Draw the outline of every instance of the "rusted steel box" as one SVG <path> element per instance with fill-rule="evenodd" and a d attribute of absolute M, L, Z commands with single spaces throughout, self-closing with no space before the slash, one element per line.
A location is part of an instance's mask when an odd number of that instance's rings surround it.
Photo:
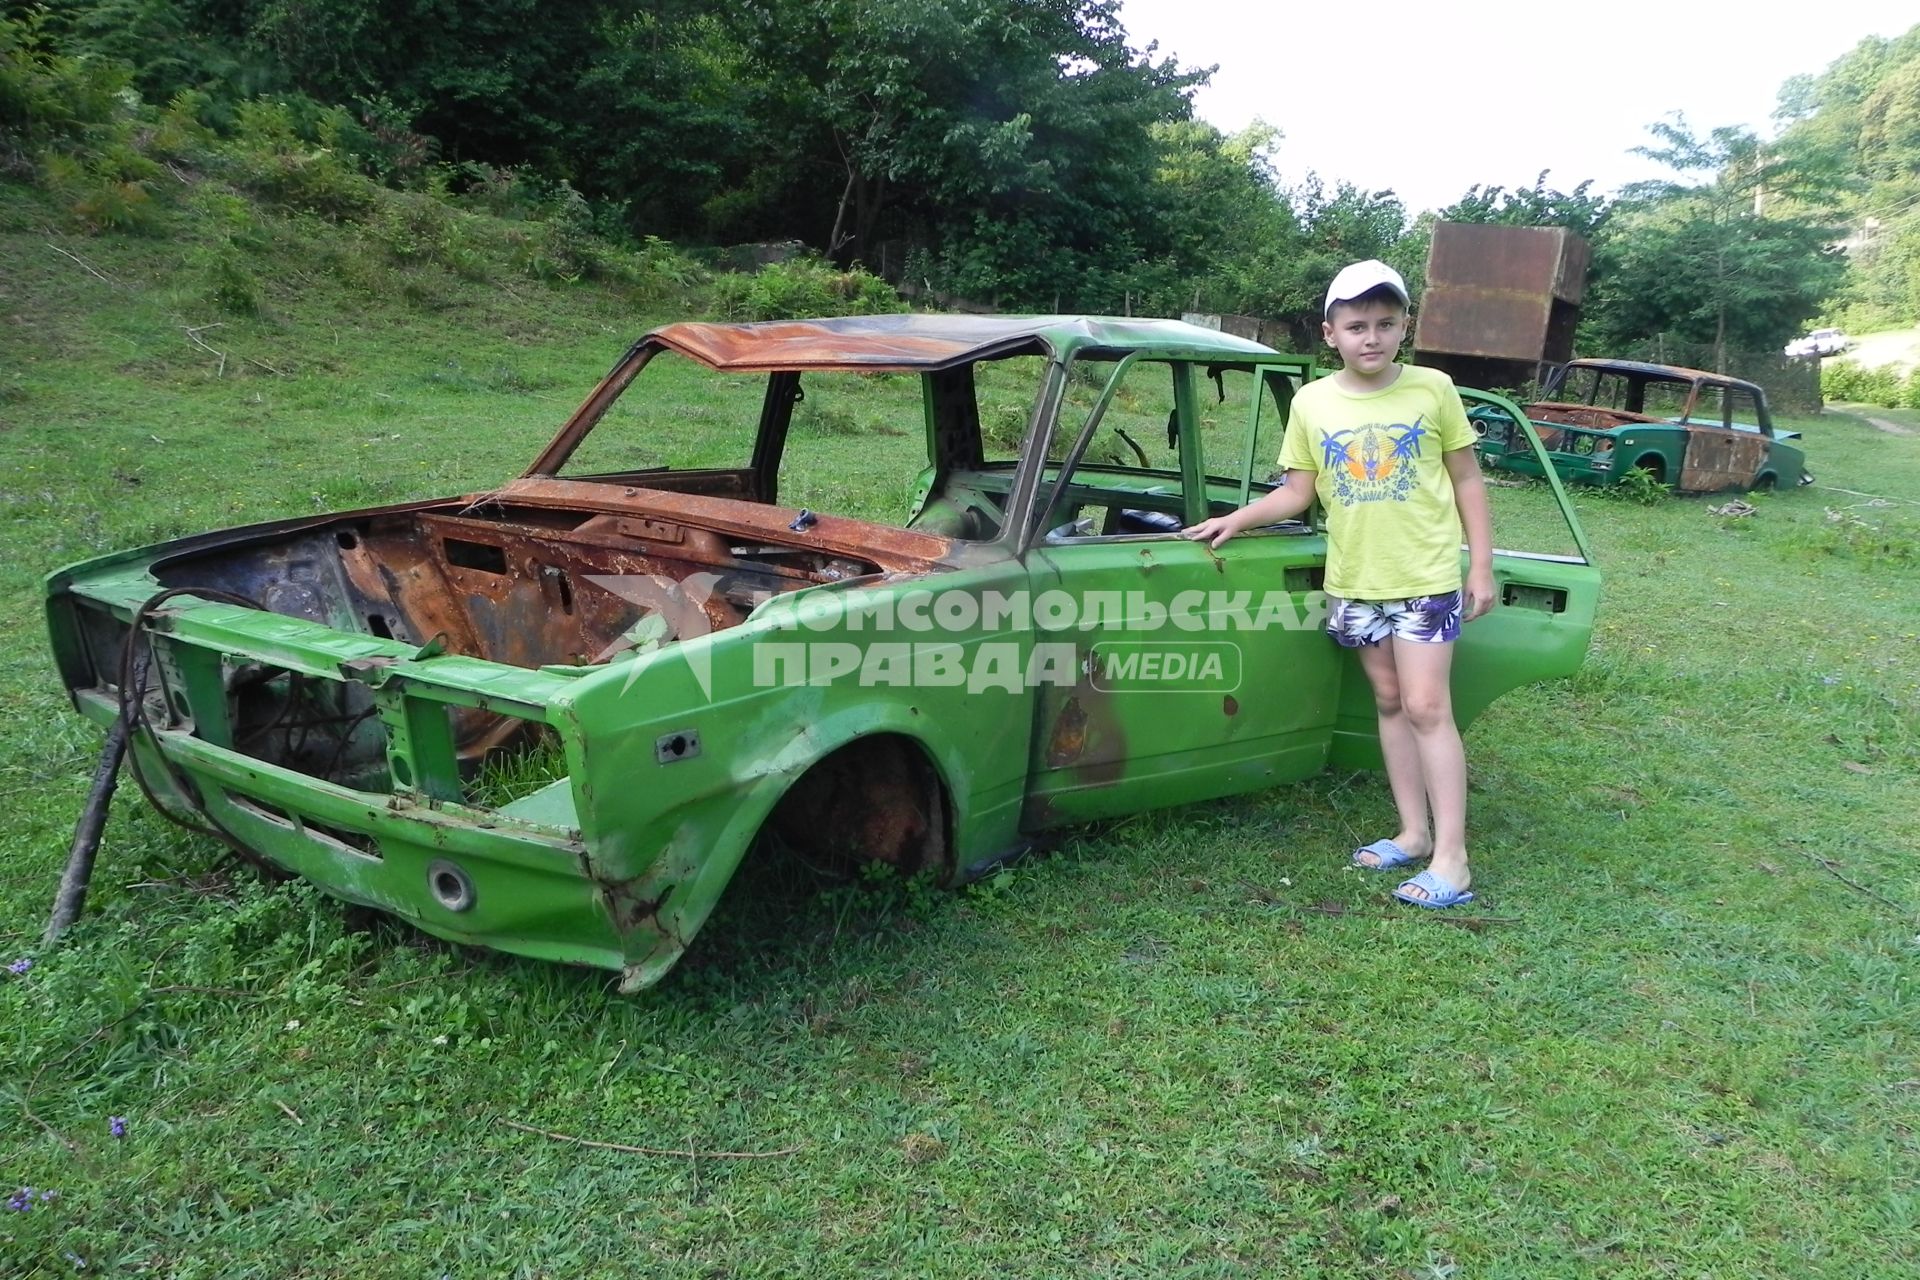
<path fill-rule="evenodd" d="M 1495 360 L 1557 363 L 1570 359 L 1590 255 L 1587 241 L 1567 229 L 1439 222 L 1434 227 L 1415 339 L 1416 353 Z"/>

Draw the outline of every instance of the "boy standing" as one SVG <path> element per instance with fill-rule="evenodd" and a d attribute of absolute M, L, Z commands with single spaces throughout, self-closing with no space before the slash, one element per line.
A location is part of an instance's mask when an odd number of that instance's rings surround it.
<path fill-rule="evenodd" d="M 1407 331 L 1409 296 L 1400 274 L 1376 259 L 1350 264 L 1336 276 L 1326 295 L 1322 335 L 1343 362 L 1340 372 L 1306 384 L 1295 397 L 1280 456 L 1284 483 L 1241 509 L 1188 528 L 1183 535 L 1217 548 L 1236 533 L 1300 515 L 1318 495 L 1327 515 L 1329 546 L 1325 585 L 1331 603 L 1326 630 L 1338 644 L 1355 649 L 1375 695 L 1382 752 L 1400 826 L 1395 834 L 1354 851 L 1355 865 L 1385 871 L 1431 858 L 1429 866 L 1397 886 L 1394 897 L 1421 907 L 1444 908 L 1472 900 L 1465 835 L 1466 781 L 1464 752 L 1449 698 L 1452 649 L 1461 625 L 1485 613 L 1494 603 L 1490 514 L 1462 401 L 1445 373 L 1395 362 Z M 1462 530 L 1470 553 L 1464 584 L 1458 562 Z"/>

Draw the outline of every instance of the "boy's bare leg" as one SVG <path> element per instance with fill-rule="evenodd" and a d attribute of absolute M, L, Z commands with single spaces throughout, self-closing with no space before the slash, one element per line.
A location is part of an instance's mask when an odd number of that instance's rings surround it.
<path fill-rule="evenodd" d="M 1415 747 L 1427 805 L 1432 810 L 1433 836 L 1431 869 L 1436 876 L 1464 890 L 1470 883 L 1465 830 L 1466 806 L 1466 771 L 1462 741 L 1452 711 L 1450 689 L 1452 643 L 1416 643 L 1389 639 L 1380 647 L 1389 649 L 1399 688 L 1399 707 Z"/>
<path fill-rule="evenodd" d="M 1389 783 L 1401 828 L 1391 839 L 1411 857 L 1426 858 L 1434 846 L 1428 832 L 1428 790 L 1419 743 L 1405 710 L 1401 682 L 1394 653 L 1395 641 L 1391 637 L 1378 644 L 1359 647 L 1357 653 L 1373 689 L 1378 715 L 1379 738 Z M 1362 852 L 1358 857 L 1377 866 L 1377 856 Z"/>

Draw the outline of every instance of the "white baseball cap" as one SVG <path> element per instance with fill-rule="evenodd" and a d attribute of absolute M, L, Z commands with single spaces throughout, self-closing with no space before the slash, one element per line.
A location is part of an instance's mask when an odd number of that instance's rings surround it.
<path fill-rule="evenodd" d="M 1375 258 L 1352 263 L 1341 270 L 1334 278 L 1327 291 L 1323 315 L 1329 315 L 1334 304 L 1356 298 L 1377 287 L 1386 286 L 1398 297 L 1404 306 L 1410 306 L 1410 297 L 1403 278 L 1395 269 Z"/>

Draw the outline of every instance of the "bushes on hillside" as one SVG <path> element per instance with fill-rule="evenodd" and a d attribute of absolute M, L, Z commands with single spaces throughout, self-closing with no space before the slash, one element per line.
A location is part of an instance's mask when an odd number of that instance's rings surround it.
<path fill-rule="evenodd" d="M 714 281 L 712 304 L 717 315 L 729 320 L 770 320 L 842 314 L 873 314 L 905 311 L 908 307 L 888 282 L 861 270 L 841 272 L 819 261 L 805 258 L 767 265 L 753 274 L 724 274 Z"/>
<path fill-rule="evenodd" d="M 265 255 L 315 239 L 301 222 L 318 218 L 345 230 L 329 269 L 357 288 L 388 289 L 429 300 L 444 297 L 446 275 L 480 281 L 506 271 L 553 283 L 594 281 L 623 289 L 646 304 L 694 305 L 686 295 L 707 282 L 708 273 L 685 254 L 653 236 L 631 243 L 624 207 L 595 205 L 571 185 L 522 168 L 439 163 L 434 146 L 386 99 L 360 101 L 354 111 L 295 94 L 215 102 L 203 91 L 184 90 L 162 109 L 141 101 L 133 69 L 107 55 L 68 56 L 43 35 L 39 18 L 0 18 L 0 176 L 32 181 L 56 197 L 78 229 L 90 234 L 177 231 L 204 301 L 229 314 L 253 314 L 268 306 L 278 273 Z M 716 279 L 710 307 L 725 318 L 762 320 L 826 314 L 893 312 L 906 307 L 890 284 L 860 269 L 844 273 L 816 260 L 800 260 Z"/>
<path fill-rule="evenodd" d="M 160 110 L 140 100 L 131 68 L 107 56 L 67 57 L 43 37 L 39 18 L 0 18 L 0 176 L 34 183 L 57 199 L 75 229 L 91 234 L 179 231 L 205 301 L 230 314 L 253 314 L 265 305 L 275 273 L 258 256 L 283 238 L 274 229 L 313 216 L 348 229 L 348 244 L 332 267 L 356 286 L 435 298 L 444 291 L 432 278 L 443 273 L 474 281 L 507 272 L 558 283 L 588 280 L 614 285 L 651 304 L 678 297 L 703 282 L 706 275 L 692 260 L 658 239 L 625 244 L 622 210 L 596 208 L 565 181 L 548 182 L 525 170 L 439 164 L 432 141 L 412 132 L 402 114 L 385 99 L 360 102 L 358 113 L 296 95 L 214 104 L 206 93 L 185 90 Z"/>
<path fill-rule="evenodd" d="M 1825 400 L 1869 404 L 1889 408 L 1920 408 L 1920 369 L 1904 376 L 1893 365 L 1867 369 L 1852 360 L 1828 360 L 1821 370 L 1821 393 Z"/>
<path fill-rule="evenodd" d="M 41 33 L 43 15 L 29 9 L 23 18 L 0 17 L 0 168 L 22 177 L 32 175 L 34 155 L 49 146 L 80 141 L 100 126 L 113 121 L 123 108 L 123 97 L 134 76 L 131 68 L 115 62 L 66 56 L 50 48 Z"/>

